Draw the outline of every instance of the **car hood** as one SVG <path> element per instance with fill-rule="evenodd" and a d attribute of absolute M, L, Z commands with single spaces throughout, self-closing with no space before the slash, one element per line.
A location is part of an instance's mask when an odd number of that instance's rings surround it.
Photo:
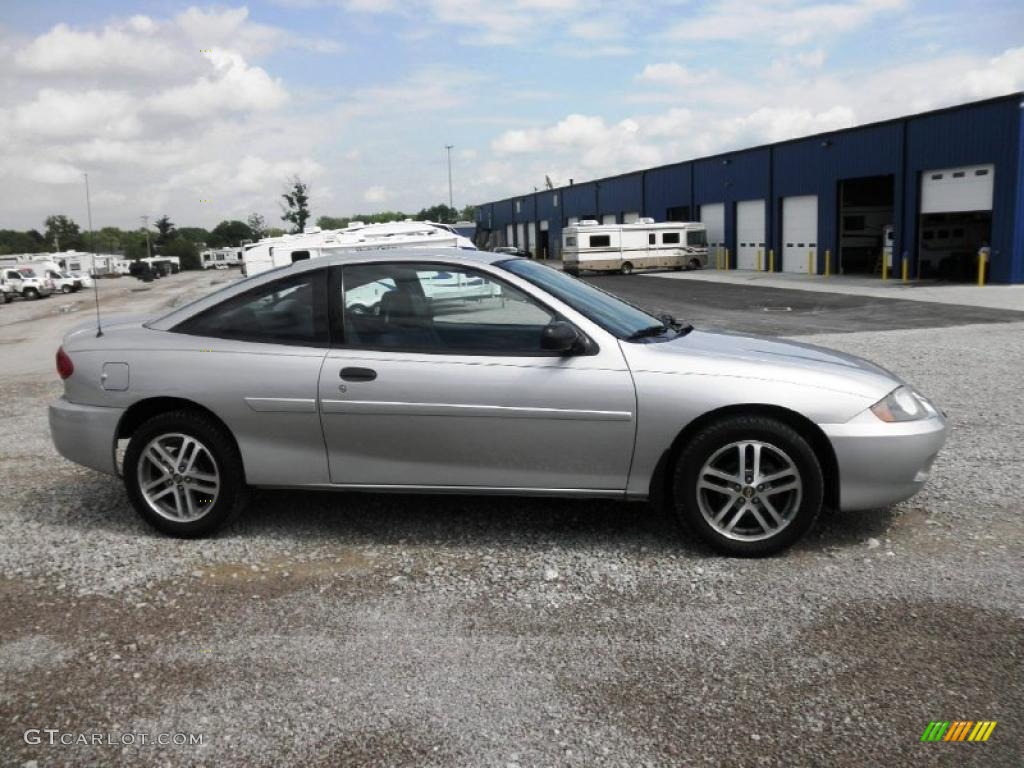
<path fill-rule="evenodd" d="M 891 372 L 862 358 L 810 344 L 735 333 L 695 330 L 670 341 L 622 344 L 623 351 L 633 371 L 736 377 L 783 382 L 875 398 L 880 398 L 903 382 Z"/>

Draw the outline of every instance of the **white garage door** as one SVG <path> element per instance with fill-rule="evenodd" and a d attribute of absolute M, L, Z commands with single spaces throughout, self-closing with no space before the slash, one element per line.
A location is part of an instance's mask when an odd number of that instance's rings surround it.
<path fill-rule="evenodd" d="M 763 270 L 766 266 L 765 237 L 765 200 L 750 200 L 737 203 L 737 268 L 752 270 L 756 269 L 757 253 L 761 249 L 761 266 Z"/>
<path fill-rule="evenodd" d="M 640 216 L 639 212 L 625 212 L 623 216 L 623 224 L 629 224 L 638 222 Z"/>
<path fill-rule="evenodd" d="M 515 244 L 518 248 L 525 250 L 525 228 L 523 223 L 519 223 L 516 225 L 517 229 L 517 238 Z"/>
<path fill-rule="evenodd" d="M 783 223 L 782 227 L 783 241 L 783 270 L 787 272 L 808 273 L 808 253 L 817 251 L 817 226 L 818 198 L 813 196 L 798 196 L 783 198 Z"/>
<path fill-rule="evenodd" d="M 504 245 L 510 246 L 514 244 L 514 229 L 512 224 L 508 224 L 506 227 L 506 237 Z"/>
<path fill-rule="evenodd" d="M 725 243 L 724 228 L 724 203 L 716 203 L 714 204 L 706 204 L 700 206 L 700 221 L 705 224 L 709 248 L 724 247 Z"/>
<path fill-rule="evenodd" d="M 921 213 L 942 213 L 992 210 L 993 197 L 994 165 L 982 165 L 927 171 L 922 174 Z"/>
<path fill-rule="evenodd" d="M 530 221 L 527 225 L 527 242 L 526 249 L 532 256 L 536 257 L 537 253 L 536 230 L 535 223 Z"/>

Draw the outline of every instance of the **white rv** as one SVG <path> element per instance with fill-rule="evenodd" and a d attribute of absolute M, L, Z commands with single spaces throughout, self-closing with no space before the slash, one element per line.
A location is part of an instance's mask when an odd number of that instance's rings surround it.
<path fill-rule="evenodd" d="M 241 266 L 243 262 L 243 252 L 242 248 L 211 248 L 202 251 L 200 255 L 200 261 L 202 269 L 226 269 L 230 267 L 234 267 Z"/>
<path fill-rule="evenodd" d="M 704 224 L 691 222 L 656 222 L 652 219 L 643 218 L 631 224 L 601 224 L 593 220 L 585 220 L 565 228 L 562 234 L 562 250 L 563 268 L 567 273 L 576 274 L 583 270 L 600 271 L 616 271 L 627 275 L 640 268 L 696 269 L 706 266 L 708 256 L 706 228 Z"/>
<path fill-rule="evenodd" d="M 402 247 L 452 247 L 473 250 L 477 250 L 469 239 L 454 232 L 449 226 L 430 222 L 406 220 L 405 221 L 376 224 L 353 222 L 345 229 L 333 230 L 322 230 L 318 227 L 308 227 L 305 232 L 264 239 L 244 247 L 243 273 L 251 276 L 276 267 L 285 266 L 298 261 L 347 250 L 372 250 Z"/>

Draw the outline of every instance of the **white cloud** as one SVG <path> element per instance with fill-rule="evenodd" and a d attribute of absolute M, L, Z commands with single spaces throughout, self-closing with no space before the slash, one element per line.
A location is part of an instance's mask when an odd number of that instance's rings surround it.
<path fill-rule="evenodd" d="M 678 87 L 686 87 L 708 82 L 718 76 L 714 70 L 706 71 L 694 71 L 676 62 L 664 62 L 647 65 L 636 79 L 641 81 L 658 84 L 663 84 Z"/>
<path fill-rule="evenodd" d="M 674 40 L 697 41 L 746 41 L 753 39 L 787 45 L 799 45 L 821 37 L 850 31 L 866 24 L 883 13 L 905 9 L 910 0 L 835 0 L 828 2 L 794 2 L 790 0 L 773 0 L 769 2 L 753 3 L 746 0 L 721 0 L 712 4 L 709 12 L 689 17 L 669 27 L 668 36 Z"/>
<path fill-rule="evenodd" d="M 386 201 L 391 198 L 392 194 L 389 189 L 381 185 L 375 185 L 366 189 L 363 195 L 363 200 L 368 203 L 378 204 Z"/>
<path fill-rule="evenodd" d="M 92 90 L 80 91 L 66 91 L 46 88 L 39 91 L 36 99 L 14 109 L 12 127 L 23 135 L 34 135 L 40 138 L 74 137 L 83 135 L 110 138 L 132 138 L 140 133 L 141 125 L 137 112 L 137 107 L 131 95 L 125 92 Z"/>
<path fill-rule="evenodd" d="M 149 104 L 154 111 L 168 114 L 199 118 L 221 111 L 269 110 L 282 106 L 288 99 L 287 93 L 279 80 L 274 80 L 261 68 L 248 65 L 239 54 L 214 50 L 204 55 L 213 63 L 214 70 L 212 74 L 202 76 L 193 82 L 164 90 L 150 99 Z"/>

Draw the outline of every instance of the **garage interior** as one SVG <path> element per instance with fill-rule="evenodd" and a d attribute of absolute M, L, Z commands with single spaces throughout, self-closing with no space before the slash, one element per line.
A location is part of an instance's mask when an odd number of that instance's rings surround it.
<path fill-rule="evenodd" d="M 991 242 L 994 166 L 982 165 L 929 171 L 921 175 L 921 213 L 919 219 L 919 261 L 918 268 L 920 277 L 954 281 L 969 281 L 976 279 L 978 250 Z"/>
<path fill-rule="evenodd" d="M 840 180 L 839 184 L 838 241 L 837 269 L 840 274 L 864 275 L 881 274 L 884 229 L 893 225 L 894 191 L 895 176 L 883 175 Z"/>

